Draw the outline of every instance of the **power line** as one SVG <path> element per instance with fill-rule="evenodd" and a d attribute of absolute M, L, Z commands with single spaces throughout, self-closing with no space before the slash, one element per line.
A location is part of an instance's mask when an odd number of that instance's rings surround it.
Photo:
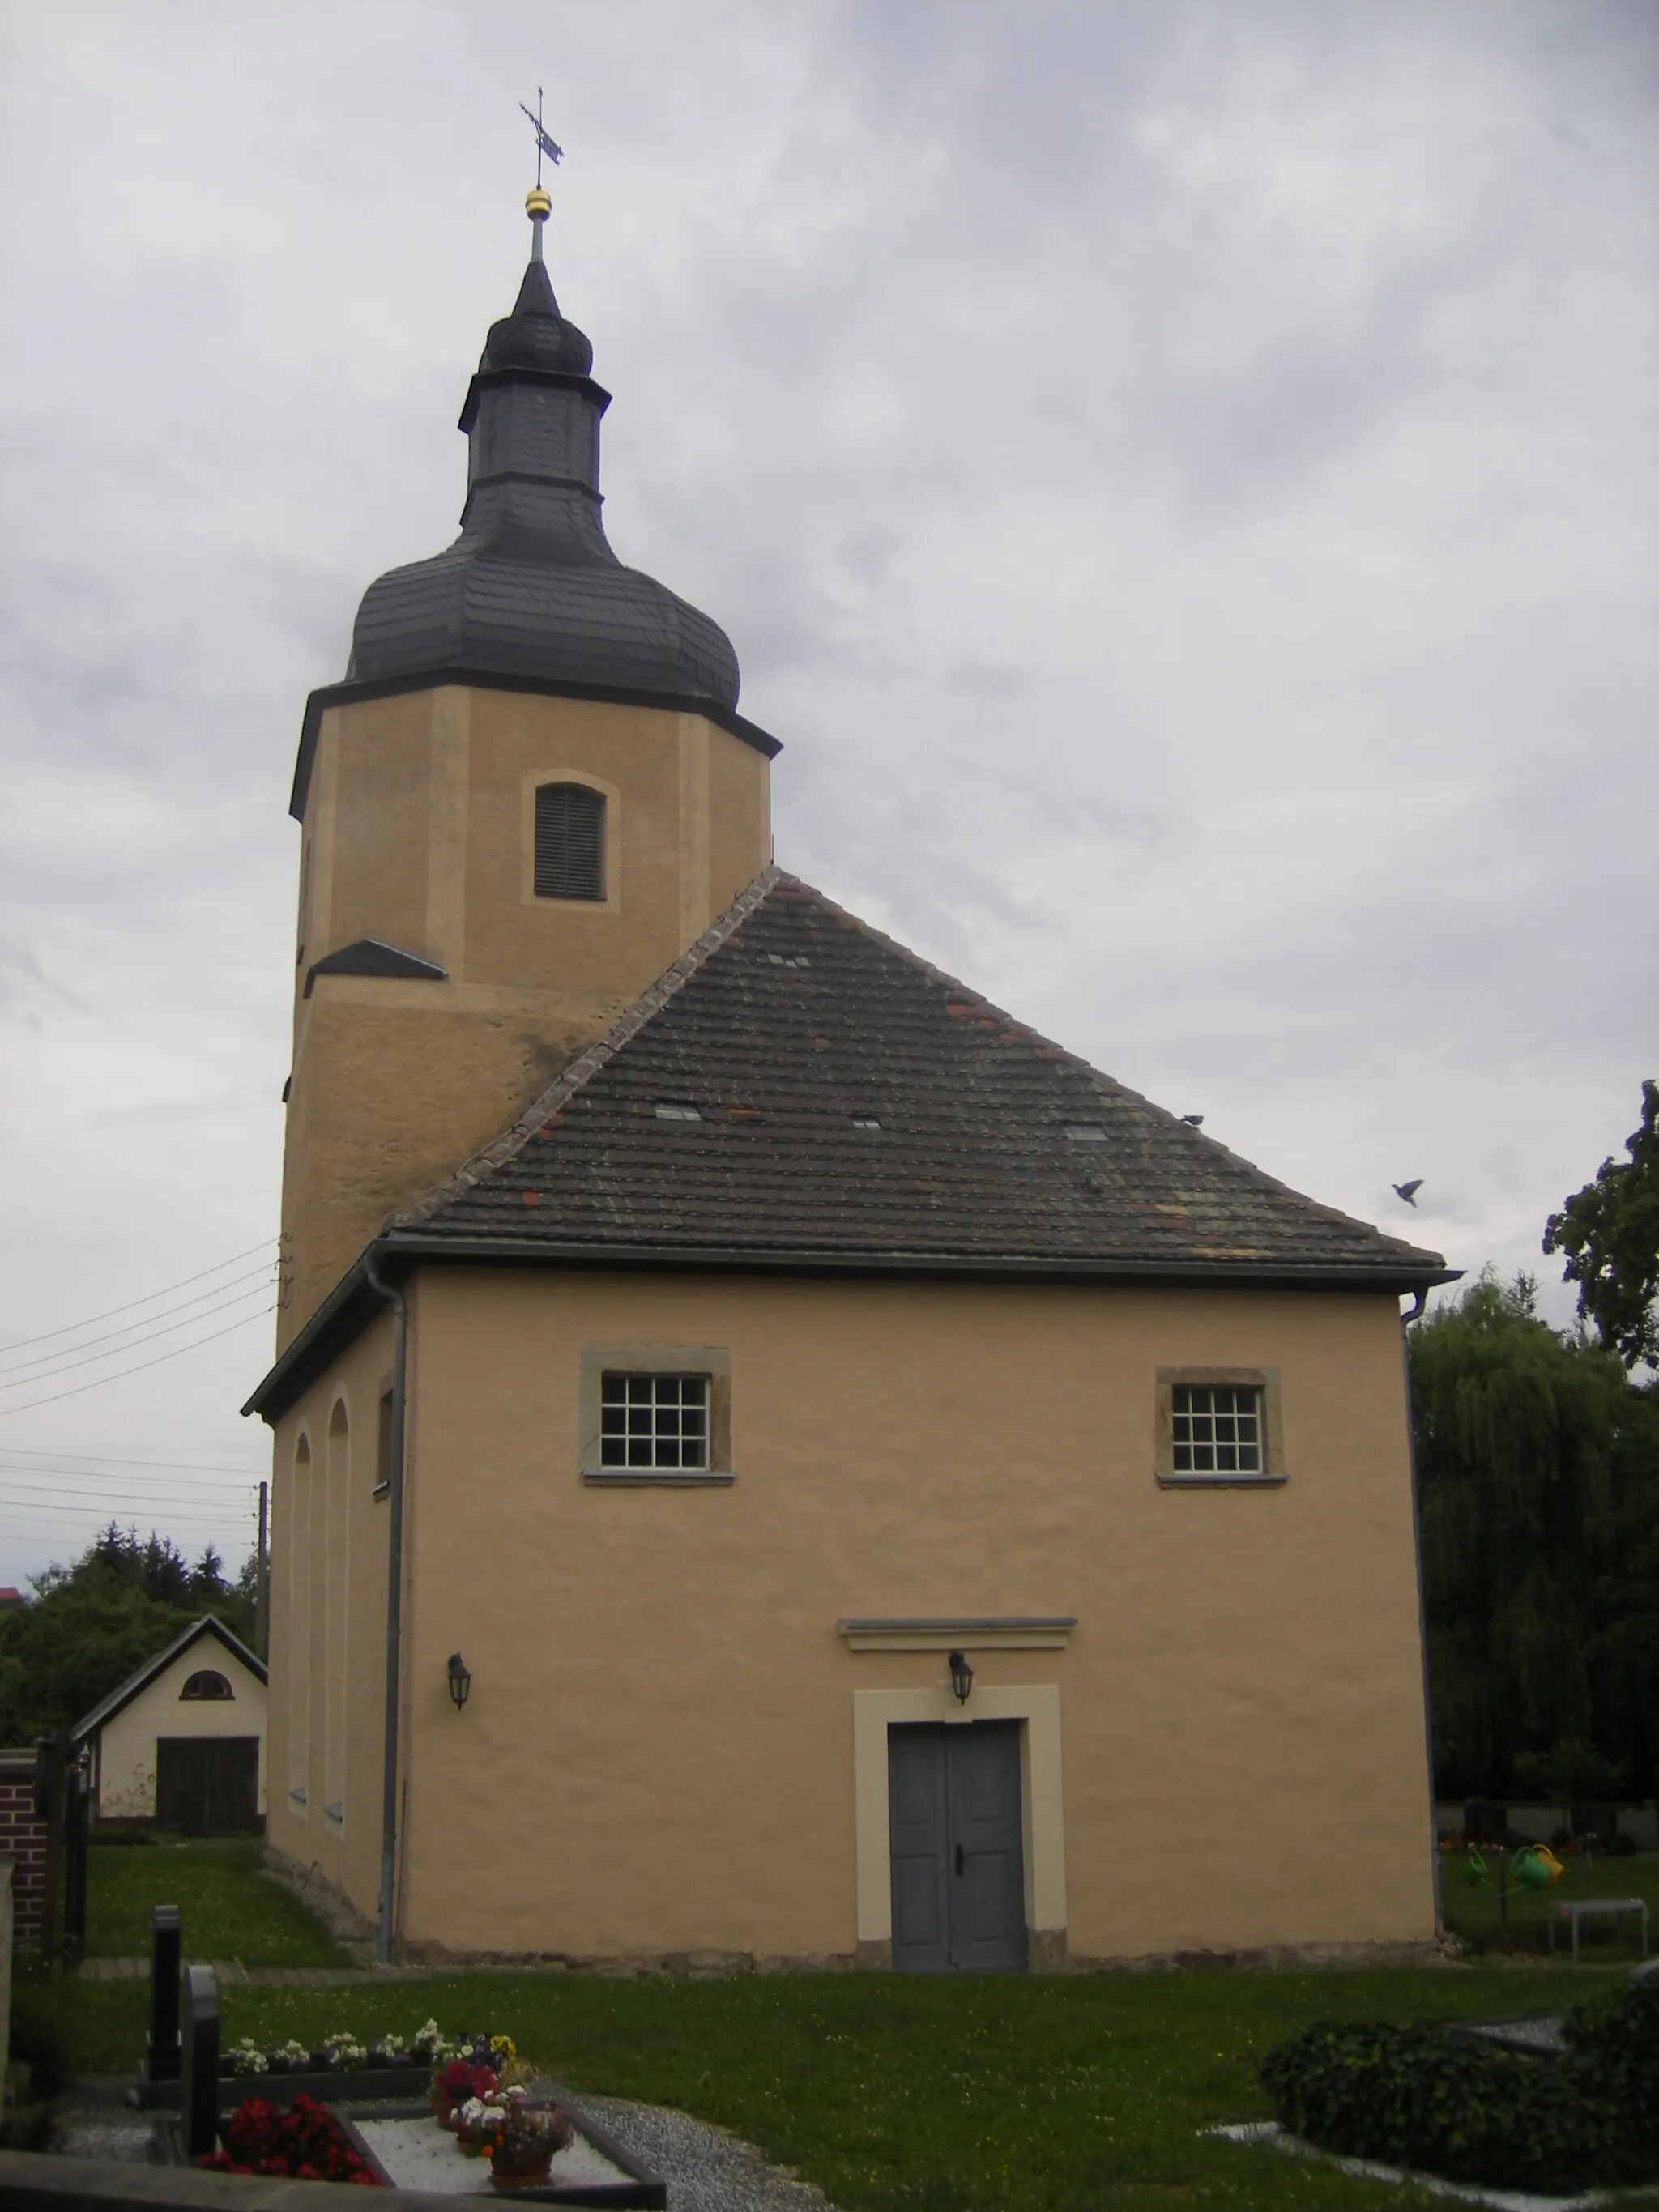
<path fill-rule="evenodd" d="M 140 1298 L 129 1301 L 76 1322 L 0 1346 L 0 1356 L 33 1343 L 69 1334 L 143 1304 L 146 1304 L 214 1274 L 280 1242 L 280 1238 L 269 1237 L 221 1262 Z"/>
<path fill-rule="evenodd" d="M 95 1337 L 15 1363 L 12 1367 L 0 1369 L 0 1376 L 21 1373 L 24 1370 L 49 1364 L 70 1353 L 88 1352 L 94 1346 L 112 1342 L 116 1338 L 133 1335 L 134 1332 L 150 1329 L 155 1322 L 166 1321 L 173 1314 L 184 1314 L 188 1308 L 202 1305 L 244 1282 L 269 1282 L 272 1279 L 268 1266 L 260 1267 L 179 1304 Z M 123 1350 L 132 1348 L 130 1345 L 119 1347 Z"/>
<path fill-rule="evenodd" d="M 16 1482 L 9 1471 L 0 1477 L 0 1510 L 9 1503 L 30 1504 L 55 1498 L 75 1500 L 77 1504 L 108 1502 L 118 1506 L 128 1502 L 150 1507 L 189 1507 L 199 1505 L 216 1510 L 224 1507 L 228 1495 L 244 1496 L 258 1486 L 258 1479 L 252 1479 L 234 1492 L 198 1491 L 191 1495 L 171 1492 L 156 1492 L 73 1488 L 58 1486 L 39 1486 Z"/>
<path fill-rule="evenodd" d="M 126 1478 L 91 1468 L 52 1468 L 25 1460 L 0 1466 L 0 1491 L 13 1481 L 20 1481 L 27 1487 L 46 1485 L 88 1487 L 122 1494 L 191 1494 L 202 1496 L 269 1479 L 269 1468 L 229 1470 L 209 1475 L 199 1482 L 171 1479 L 156 1484 L 153 1474 Z"/>
<path fill-rule="evenodd" d="M 74 1528 L 89 1526 L 107 1527 L 112 1521 L 120 1526 L 123 1517 L 102 1506 L 56 1508 L 43 1504 L 7 1504 L 0 1507 L 0 1527 L 15 1514 L 26 1516 L 26 1526 L 33 1528 L 39 1521 Z M 156 1524 L 212 1529 L 232 1527 L 255 1520 L 258 1506 L 250 1504 L 229 1513 L 154 1512 L 140 1516 L 155 1528 Z M 130 1524 L 133 1517 L 129 1514 L 125 1519 Z"/>
<path fill-rule="evenodd" d="M 89 1364 L 95 1364 L 116 1357 L 215 1316 L 265 1292 L 272 1286 L 263 1278 L 258 1285 L 204 1313 L 193 1315 L 184 1320 L 169 1322 L 132 1337 L 131 1341 L 111 1351 L 86 1352 L 84 1357 L 67 1358 L 20 1382 L 0 1382 L 0 1389 L 33 1387 L 42 1382 Z M 79 1353 L 83 1347 L 75 1346 L 67 1348 Z M 56 1355 L 44 1355 L 45 1359 Z"/>
<path fill-rule="evenodd" d="M 0 1418 L 60 1401 L 69 1396 L 81 1394 L 176 1358 L 216 1340 L 276 1310 L 275 1303 L 260 1312 L 247 1316 L 225 1328 L 126 1370 L 78 1385 L 65 1391 L 26 1402 L 22 1405 L 0 1408 Z"/>
<path fill-rule="evenodd" d="M 67 1465 L 76 1462 L 118 1468 L 141 1467 L 157 1468 L 175 1471 L 214 1473 L 244 1476 L 254 1480 L 264 1478 L 268 1469 L 264 1468 L 251 1470 L 216 1464 L 121 1458 L 82 1453 L 59 1453 L 43 1449 L 0 1446 L 0 1455 L 64 1462 Z"/>

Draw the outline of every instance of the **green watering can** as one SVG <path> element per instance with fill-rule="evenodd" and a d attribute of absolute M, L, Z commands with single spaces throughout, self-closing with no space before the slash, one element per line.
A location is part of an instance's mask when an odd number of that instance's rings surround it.
<path fill-rule="evenodd" d="M 1547 1845 L 1525 1845 L 1516 1852 L 1509 1865 L 1510 1879 L 1516 1887 L 1532 1891 L 1540 1891 L 1559 1877 L 1564 1870 Z M 1466 1859 L 1463 1879 L 1470 1886 L 1480 1886 L 1487 1881 L 1487 1867 L 1479 1850 L 1470 1850 Z"/>
<path fill-rule="evenodd" d="M 1541 1890 L 1560 1876 L 1564 1869 L 1546 1845 L 1530 1845 L 1518 1851 L 1511 1863 L 1511 1877 L 1518 1887 L 1533 1891 Z"/>

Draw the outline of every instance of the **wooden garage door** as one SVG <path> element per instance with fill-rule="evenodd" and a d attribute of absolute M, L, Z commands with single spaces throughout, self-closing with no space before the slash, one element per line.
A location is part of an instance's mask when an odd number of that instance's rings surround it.
<path fill-rule="evenodd" d="M 234 1834 L 257 1828 L 259 1738 L 200 1736 L 157 1739 L 157 1821 L 160 1826 L 187 1835 Z"/>

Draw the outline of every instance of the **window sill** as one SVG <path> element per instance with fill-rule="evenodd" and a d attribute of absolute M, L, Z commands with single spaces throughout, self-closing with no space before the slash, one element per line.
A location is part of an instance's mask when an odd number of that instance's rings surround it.
<path fill-rule="evenodd" d="M 392 1486 L 389 1480 L 375 1483 L 371 1492 L 371 1497 L 377 1500 L 383 1500 L 389 1498 Z"/>
<path fill-rule="evenodd" d="M 1247 1474 L 1176 1473 L 1159 1472 L 1155 1478 L 1159 1487 L 1177 1489 L 1232 1487 L 1253 1488 L 1284 1486 L 1288 1480 L 1284 1473 Z"/>
<path fill-rule="evenodd" d="M 290 1802 L 302 1809 L 307 1806 L 307 1795 L 304 1790 L 290 1789 L 288 1794 Z"/>
<path fill-rule="evenodd" d="M 343 1802 L 325 1804 L 324 1808 L 325 1819 L 331 1823 L 339 1826 L 343 1826 L 344 1810 Z"/>
<path fill-rule="evenodd" d="M 732 1486 L 736 1479 L 733 1471 L 688 1471 L 605 1468 L 583 1468 L 580 1478 L 585 1486 L 599 1487 L 720 1487 Z"/>

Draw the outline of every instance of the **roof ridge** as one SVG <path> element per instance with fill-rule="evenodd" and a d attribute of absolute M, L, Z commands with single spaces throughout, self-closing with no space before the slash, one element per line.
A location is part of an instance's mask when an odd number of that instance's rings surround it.
<path fill-rule="evenodd" d="M 582 1049 L 502 1133 L 478 1150 L 440 1183 L 385 1216 L 379 1232 L 418 1225 L 448 1200 L 474 1186 L 487 1172 L 513 1158 L 555 1114 L 560 1111 L 691 979 L 780 884 L 799 880 L 769 863 L 677 960 L 623 1011 L 597 1041 Z"/>

